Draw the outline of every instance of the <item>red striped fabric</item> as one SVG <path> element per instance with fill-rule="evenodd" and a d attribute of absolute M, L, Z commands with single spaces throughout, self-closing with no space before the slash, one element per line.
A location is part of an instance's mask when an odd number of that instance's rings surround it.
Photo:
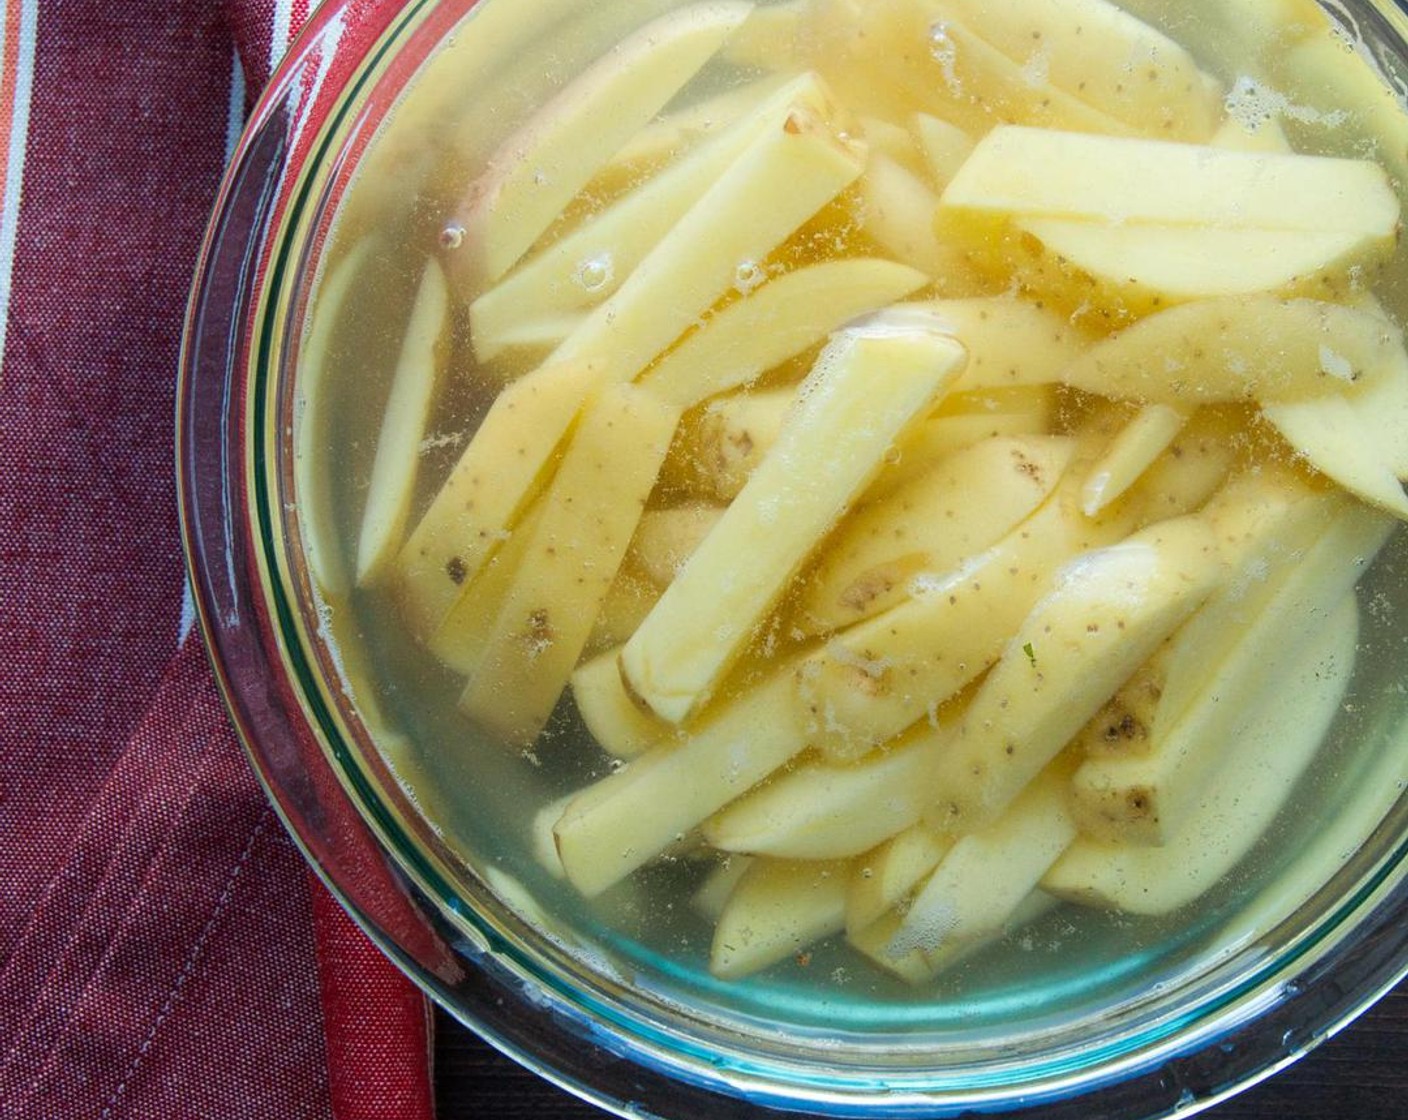
<path fill-rule="evenodd" d="M 175 367 L 184 302 L 201 234 L 238 118 L 307 13 L 306 0 L 123 0 L 0 0 L 0 687 L 0 1117 L 190 1117 L 420 1120 L 431 1115 L 426 1004 L 316 887 L 265 801 L 234 739 L 184 605 L 173 473 Z"/>

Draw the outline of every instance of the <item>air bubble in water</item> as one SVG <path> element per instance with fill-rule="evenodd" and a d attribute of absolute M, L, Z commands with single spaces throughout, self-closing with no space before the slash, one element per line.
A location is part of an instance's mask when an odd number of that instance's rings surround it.
<path fill-rule="evenodd" d="M 602 253 L 585 260 L 580 263 L 574 274 L 574 281 L 587 292 L 599 291 L 612 281 L 614 274 L 614 262 L 610 253 Z"/>
<path fill-rule="evenodd" d="M 951 93 L 956 95 L 960 92 L 961 84 L 956 74 L 957 54 L 957 46 L 950 34 L 947 23 L 940 21 L 931 26 L 929 34 L 929 53 L 941 67 L 945 81 Z"/>
<path fill-rule="evenodd" d="M 463 242 L 465 232 L 464 227 L 458 224 L 452 224 L 445 227 L 440 233 L 439 242 L 442 248 L 448 250 L 458 249 Z"/>
<path fill-rule="evenodd" d="M 735 288 L 742 294 L 746 295 L 762 284 L 765 278 L 764 272 L 755 261 L 748 260 L 742 262 L 737 266 L 735 276 Z"/>

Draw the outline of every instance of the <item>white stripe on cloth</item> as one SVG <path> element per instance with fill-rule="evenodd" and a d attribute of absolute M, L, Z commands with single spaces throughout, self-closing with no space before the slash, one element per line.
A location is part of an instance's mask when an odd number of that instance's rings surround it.
<path fill-rule="evenodd" d="M 291 28 L 294 0 L 275 0 L 271 33 L 268 72 L 272 75 L 278 64 L 287 50 L 291 36 Z"/>
<path fill-rule="evenodd" d="M 16 80 L 8 135 L 0 139 L 7 149 L 5 182 L 0 186 L 0 368 L 3 364 L 8 317 L 12 291 L 12 276 L 17 233 L 34 69 L 38 0 L 21 0 L 19 11 L 19 27 L 14 44 L 5 44 L 5 51 L 12 49 L 16 52 Z"/>

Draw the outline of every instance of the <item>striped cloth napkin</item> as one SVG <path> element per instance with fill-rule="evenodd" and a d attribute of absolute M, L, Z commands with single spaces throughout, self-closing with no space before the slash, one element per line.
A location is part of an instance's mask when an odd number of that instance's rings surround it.
<path fill-rule="evenodd" d="M 316 885 L 264 799 L 228 724 L 197 634 L 184 582 L 173 477 L 174 375 L 185 299 L 205 220 L 249 103 L 307 13 L 306 0 L 3 0 L 0 22 L 0 1117 L 420 1120 L 432 1114 L 427 1006 Z"/>

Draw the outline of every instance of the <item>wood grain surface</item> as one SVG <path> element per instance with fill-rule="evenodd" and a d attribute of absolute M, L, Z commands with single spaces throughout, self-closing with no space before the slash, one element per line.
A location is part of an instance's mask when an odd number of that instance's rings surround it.
<path fill-rule="evenodd" d="M 1408 985 L 1407 981 L 1357 1021 L 1298 1062 L 1267 1081 L 1201 1114 L 1214 1120 L 1408 1120 Z M 437 1018 L 436 1079 L 440 1120 L 599 1120 L 607 1114 L 578 1100 L 504 1058 L 441 1012 Z"/>

